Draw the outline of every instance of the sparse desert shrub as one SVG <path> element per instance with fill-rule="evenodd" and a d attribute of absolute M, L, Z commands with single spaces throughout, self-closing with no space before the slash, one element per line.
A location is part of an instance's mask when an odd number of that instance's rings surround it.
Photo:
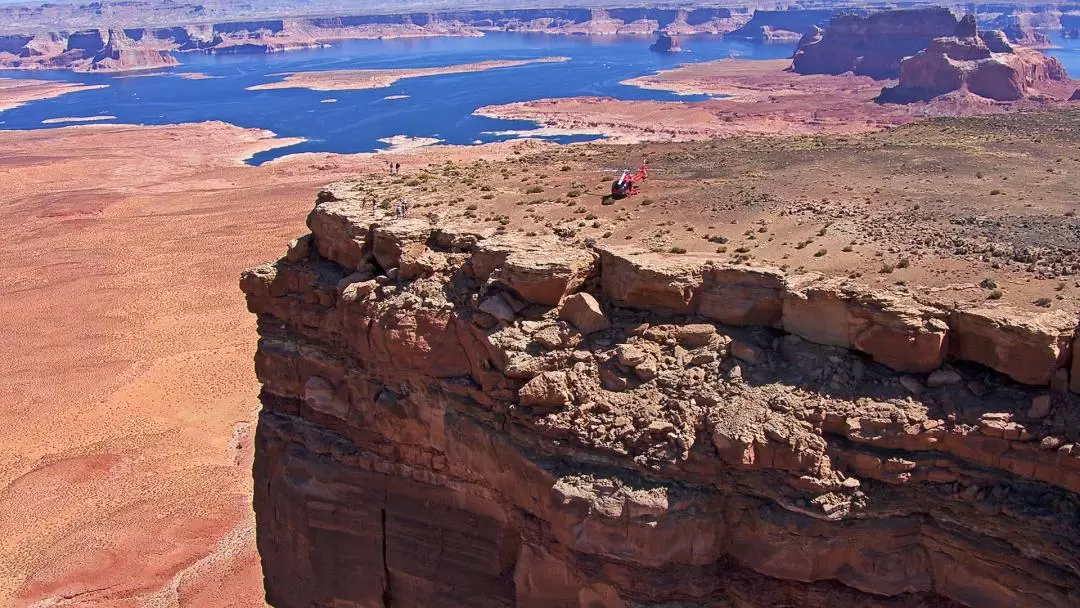
<path fill-rule="evenodd" d="M 568 172 L 572 170 L 572 168 L 568 165 L 564 165 L 559 169 L 563 172 Z"/>
<path fill-rule="evenodd" d="M 539 186 L 531 186 L 526 190 L 525 194 L 536 194 L 543 193 L 544 191 L 543 187 Z"/>
<path fill-rule="evenodd" d="M 405 183 L 406 186 L 411 187 L 415 187 L 420 185 L 420 181 L 416 179 L 411 179 L 406 182 Z"/>
<path fill-rule="evenodd" d="M 903 257 L 898 261 L 897 266 L 898 268 L 905 269 L 910 266 L 910 261 L 908 257 Z"/>
<path fill-rule="evenodd" d="M 720 244 L 727 244 L 729 241 L 729 239 L 723 236 L 715 235 L 717 236 L 712 236 L 708 237 L 708 240 L 713 243 Z"/>
<path fill-rule="evenodd" d="M 993 289 L 987 296 L 987 300 L 998 300 L 1002 298 L 1004 294 L 1001 289 Z"/>
<path fill-rule="evenodd" d="M 895 269 L 894 265 L 889 263 L 885 263 L 881 269 L 880 272 L 884 274 L 888 274 L 892 273 Z"/>
<path fill-rule="evenodd" d="M 571 190 L 566 193 L 567 198 L 576 198 L 580 196 L 581 192 L 577 190 Z"/>
<path fill-rule="evenodd" d="M 1040 297 L 1033 302 L 1035 305 L 1044 308 L 1050 308 L 1052 305 L 1052 299 L 1047 297 Z"/>
<path fill-rule="evenodd" d="M 750 252 L 750 248 L 743 246 L 738 247 L 740 248 L 735 249 L 735 252 L 740 254 L 744 254 Z"/>
<path fill-rule="evenodd" d="M 590 213 L 584 218 L 587 220 L 593 220 L 597 219 L 597 215 L 596 217 L 595 214 Z"/>
<path fill-rule="evenodd" d="M 717 253 L 726 253 L 728 249 L 726 246 L 719 246 L 721 247 L 717 247 L 716 252 Z"/>
<path fill-rule="evenodd" d="M 987 278 L 980 282 L 980 287 L 987 289 L 997 289 L 999 286 L 998 282 L 992 278 Z"/>
<path fill-rule="evenodd" d="M 668 251 L 673 254 L 684 254 L 687 252 L 685 248 L 675 246 L 677 247 L 671 247 Z"/>

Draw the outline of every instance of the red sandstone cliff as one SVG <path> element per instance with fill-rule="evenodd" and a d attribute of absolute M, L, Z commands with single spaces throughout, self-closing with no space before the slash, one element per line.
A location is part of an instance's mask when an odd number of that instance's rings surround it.
<path fill-rule="evenodd" d="M 916 9 L 884 11 L 865 16 L 847 14 L 833 17 L 829 26 L 820 34 L 804 38 L 794 54 L 793 70 L 802 74 L 839 74 L 847 72 L 879 78 L 896 78 L 899 74 L 901 60 L 925 48 L 935 38 L 953 35 L 957 26 L 957 19 L 945 8 Z"/>
<path fill-rule="evenodd" d="M 1005 309 L 937 309 L 901 293 L 875 292 L 849 281 L 728 265 L 708 257 L 648 254 L 615 247 L 588 249 L 542 238 L 526 241 L 416 220 L 373 225 L 368 200 L 354 200 L 350 183 L 326 190 L 308 220 L 312 234 L 293 241 L 285 258 L 246 272 L 240 282 L 260 326 L 256 370 L 263 385 L 255 464 L 255 507 L 268 601 L 279 608 L 317 605 L 609 607 L 650 606 L 1066 607 L 1080 603 L 1075 537 L 1080 530 L 1080 398 L 1067 392 L 1077 321 L 1067 313 L 1022 313 Z"/>
<path fill-rule="evenodd" d="M 129 37 L 121 29 L 113 29 L 108 31 L 108 39 L 105 45 L 91 57 L 87 63 L 78 68 L 90 71 L 125 71 L 175 66 L 180 63 L 168 51 L 142 47 Z"/>

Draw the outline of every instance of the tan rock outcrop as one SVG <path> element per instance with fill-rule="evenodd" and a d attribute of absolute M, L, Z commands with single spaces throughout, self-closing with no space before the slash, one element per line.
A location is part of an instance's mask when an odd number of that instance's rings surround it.
<path fill-rule="evenodd" d="M 374 258 L 376 228 L 342 200 L 314 224 L 306 252 L 299 241 L 285 259 L 244 272 L 240 283 L 260 324 L 255 370 L 263 385 L 254 472 L 257 531 L 269 604 L 282 608 L 316 605 L 622 606 L 653 605 L 774 607 L 1071 606 L 1080 598 L 1077 501 L 1080 490 L 1079 396 L 1006 381 L 994 368 L 1022 382 L 1043 383 L 1068 363 L 1076 321 L 1066 314 L 964 309 L 947 316 L 900 293 L 877 293 L 855 283 L 727 267 L 702 257 L 600 251 L 599 276 L 554 306 L 524 302 L 506 265 L 517 244 L 442 225 L 421 240 L 405 222 L 388 229 L 381 263 Z M 734 322 L 724 324 L 699 313 L 710 288 L 719 308 Z M 431 257 L 442 262 L 411 277 L 402 272 L 404 260 Z M 864 352 L 889 367 L 936 372 L 926 379 L 866 364 Z M 567 265 L 555 265 L 555 295 L 572 283 Z M 991 367 L 940 366 L 945 353 Z"/>
<path fill-rule="evenodd" d="M 1005 374 L 1019 382 L 1036 385 L 1047 385 L 1056 371 L 1068 363 L 1077 324 L 1076 316 L 1057 311 L 1040 314 L 1023 313 L 1005 308 L 959 310 L 952 313 L 949 319 L 951 342 L 950 350 L 954 357 L 981 363 Z"/>
<path fill-rule="evenodd" d="M 694 311 L 694 297 L 702 285 L 705 259 L 692 256 L 668 256 L 641 252 L 632 248 L 610 247 L 600 249 L 601 263 L 601 280 L 604 295 L 629 307 L 686 314 Z"/>
<path fill-rule="evenodd" d="M 787 286 L 783 273 L 777 270 L 742 267 L 721 267 L 713 265 L 706 267 L 698 299 L 697 312 L 704 317 L 731 325 L 779 325 L 782 315 L 783 301 Z"/>
<path fill-rule="evenodd" d="M 941 313 L 920 305 L 913 300 L 894 294 L 876 293 L 842 280 L 806 276 L 794 281 L 784 300 L 783 323 L 785 330 L 817 343 L 859 350 L 871 355 L 875 360 L 897 371 L 916 372 L 929 372 L 941 366 L 947 353 L 948 327 Z"/>

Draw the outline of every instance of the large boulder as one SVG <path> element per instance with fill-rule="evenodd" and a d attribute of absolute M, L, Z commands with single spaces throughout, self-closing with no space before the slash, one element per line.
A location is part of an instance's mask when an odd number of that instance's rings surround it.
<path fill-rule="evenodd" d="M 679 314 L 688 314 L 694 312 L 694 296 L 701 286 L 707 258 L 689 255 L 670 255 L 638 252 L 630 248 L 620 247 L 600 248 L 601 262 L 601 282 L 604 295 L 626 307 Z"/>
<path fill-rule="evenodd" d="M 401 220 L 383 225 L 375 225 L 372 231 L 372 253 L 377 263 L 385 271 L 395 268 L 399 268 L 404 260 L 418 258 L 427 248 L 427 242 L 431 238 L 433 230 L 427 220 Z"/>
<path fill-rule="evenodd" d="M 809 275 L 795 282 L 785 297 L 783 307 L 783 325 L 785 330 L 815 343 L 854 349 L 867 353 L 876 361 L 897 371 L 912 372 L 929 372 L 941 366 L 947 352 L 948 327 L 937 311 L 898 294 L 874 292 L 864 287 L 847 283 L 838 279 L 824 279 Z"/>
<path fill-rule="evenodd" d="M 541 408 L 557 408 L 566 406 L 574 402 L 566 371 L 546 371 L 534 377 L 520 389 L 519 396 L 521 404 L 527 406 Z"/>
<path fill-rule="evenodd" d="M 609 328 L 611 324 L 598 301 L 589 293 L 577 293 L 566 298 L 563 303 L 558 317 L 570 323 L 584 335 Z"/>
<path fill-rule="evenodd" d="M 512 290 L 525 301 L 546 306 L 557 306 L 565 296 L 575 291 L 595 272 L 597 255 L 593 252 L 582 248 L 568 247 L 553 239 L 534 239 L 525 241 L 512 236 L 481 241 L 475 248 L 471 261 L 472 272 L 481 280 L 489 280 Z"/>
<path fill-rule="evenodd" d="M 950 353 L 954 358 L 978 362 L 1009 376 L 1018 382 L 1035 385 L 1047 385 L 1057 370 L 1067 364 L 1072 347 L 1077 321 L 1075 316 L 1059 311 L 1040 313 L 1030 313 L 1003 307 L 992 309 L 963 309 L 954 311 L 949 317 L 950 337 Z"/>

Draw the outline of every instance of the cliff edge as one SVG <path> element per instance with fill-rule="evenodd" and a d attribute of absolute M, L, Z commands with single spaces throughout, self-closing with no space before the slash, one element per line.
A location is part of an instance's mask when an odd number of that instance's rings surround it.
<path fill-rule="evenodd" d="M 345 182 L 325 189 L 307 221 L 312 233 L 292 242 L 284 259 L 245 272 L 240 282 L 260 326 L 256 368 L 262 387 L 254 473 L 258 540 L 269 603 L 279 607 L 319 605 L 406 606 L 1073 606 L 1080 602 L 1078 559 L 1080 468 L 1080 399 L 1067 391 L 1077 326 L 1074 314 L 980 307 L 937 308 L 901 292 L 873 291 L 851 280 L 724 264 L 715 256 L 639 253 L 630 248 L 573 245 L 548 236 L 523 240 L 496 231 L 414 219 L 374 222 L 370 203 Z"/>

